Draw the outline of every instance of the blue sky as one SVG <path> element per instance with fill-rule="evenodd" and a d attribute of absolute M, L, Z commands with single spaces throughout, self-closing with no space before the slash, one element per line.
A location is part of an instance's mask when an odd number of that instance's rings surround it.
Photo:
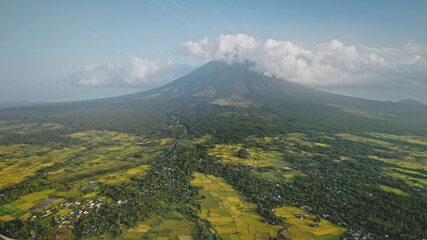
<path fill-rule="evenodd" d="M 359 54 L 369 56 L 375 53 L 387 63 L 387 67 L 383 64 L 381 69 L 363 68 L 356 71 L 374 71 L 374 74 L 353 76 L 351 81 L 345 81 L 348 76 L 343 67 L 334 65 L 344 80 L 319 84 L 311 78 L 317 76 L 326 77 L 325 73 L 301 77 L 301 72 L 292 75 L 285 73 L 290 69 L 282 69 L 271 74 L 287 77 L 322 89 L 375 99 L 394 99 L 412 97 L 427 102 L 421 89 L 427 90 L 426 83 L 422 77 L 425 72 L 425 47 L 427 43 L 427 1 L 201 1 L 0 1 L 0 101 L 18 100 L 45 101 L 64 101 L 117 95 L 149 88 L 192 69 L 186 65 L 195 67 L 219 55 L 210 52 L 208 57 L 181 48 L 184 42 L 192 41 L 199 44 L 202 39 L 207 38 L 209 51 L 219 51 L 214 46 L 216 42 L 221 41 L 221 34 L 235 36 L 240 33 L 257 40 L 260 50 L 268 39 L 290 42 L 296 46 L 313 53 L 313 59 L 325 53 L 325 48 L 319 50 L 319 45 L 336 40 L 343 44 L 343 52 L 354 46 Z M 140 66 L 149 66 L 150 71 L 158 74 L 163 71 L 162 79 L 150 84 L 145 78 Z M 394 63 L 399 55 L 409 60 L 419 58 L 412 68 Z M 406 84 L 395 79 L 391 85 L 384 80 L 391 75 L 396 76 L 397 71 L 402 79 L 416 79 Z M 367 84 L 364 78 L 384 78 L 375 84 Z M 260 63 L 260 71 L 271 69 L 271 65 Z M 276 66 L 284 62 L 269 58 Z M 342 59 L 342 55 L 335 54 L 334 62 Z M 99 77 L 100 73 L 105 79 L 93 80 L 94 76 Z M 395 50 L 386 53 L 380 50 L 386 48 Z M 112 78 L 124 78 L 120 83 Z M 314 71 L 312 67 L 301 71 Z M 379 90 L 373 92 L 372 85 Z"/>

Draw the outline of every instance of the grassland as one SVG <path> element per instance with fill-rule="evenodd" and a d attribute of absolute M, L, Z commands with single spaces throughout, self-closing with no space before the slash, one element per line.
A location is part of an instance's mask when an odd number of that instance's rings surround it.
<path fill-rule="evenodd" d="M 270 236 L 276 236 L 281 227 L 267 224 L 261 222 L 263 218 L 256 213 L 257 204 L 249 203 L 246 198 L 240 195 L 229 185 L 221 178 L 210 175 L 195 173 L 195 178 L 192 183 L 193 185 L 203 187 L 201 194 L 205 197 L 202 201 L 200 217 L 209 221 L 212 227 L 212 231 L 218 233 L 224 240 L 229 239 L 269 239 Z"/>
<path fill-rule="evenodd" d="M 24 134 L 42 132 L 47 130 L 51 130 L 60 129 L 63 127 L 60 124 L 51 122 L 43 123 L 27 123 L 29 122 L 23 123 L 17 123 L 9 124 L 9 122 L 3 122 L 5 123 L 0 125 L 0 131 L 5 131 L 12 132 L 20 134 Z"/>
<path fill-rule="evenodd" d="M 251 101 L 245 99 L 239 98 L 229 98 L 227 99 L 223 98 L 221 99 L 217 99 L 211 102 L 213 104 L 215 104 L 221 106 L 226 106 L 243 107 L 247 107 L 255 105 L 257 105 L 257 104 Z"/>
<path fill-rule="evenodd" d="M 380 188 L 385 191 L 390 192 L 391 192 L 401 195 L 408 195 L 407 193 L 400 189 L 387 186 L 383 185 L 380 185 Z"/>
<path fill-rule="evenodd" d="M 120 239 L 128 240 L 143 239 L 157 239 L 174 240 L 178 240 L 180 236 L 191 236 L 195 237 L 197 234 L 197 229 L 195 223 L 189 221 L 183 217 L 180 213 L 175 211 L 172 211 L 167 214 L 167 218 L 161 217 L 154 217 L 147 220 L 139 224 L 135 227 L 128 230 L 125 234 L 120 237 Z"/>
<path fill-rule="evenodd" d="M 126 169 L 111 173 L 101 177 L 97 180 L 100 182 L 104 182 L 109 184 L 113 184 L 126 182 L 130 181 L 131 178 L 138 175 L 142 176 L 149 170 L 150 166 L 148 165 L 142 165 L 134 168 Z"/>
<path fill-rule="evenodd" d="M 283 233 L 286 237 L 292 239 L 340 239 L 341 234 L 347 230 L 332 223 L 322 218 L 320 222 L 314 222 L 315 216 L 311 215 L 307 212 L 295 207 L 285 206 L 287 207 L 283 207 L 275 209 L 275 214 L 285 218 L 287 223 L 291 225 Z M 295 215 L 303 215 L 305 219 L 301 219 Z M 314 227 L 316 223 L 317 227 Z"/>
<path fill-rule="evenodd" d="M 394 171 L 397 169 L 395 168 L 384 168 L 385 172 L 386 175 L 403 180 L 404 181 L 410 186 L 412 186 L 418 188 L 423 188 L 425 189 L 427 185 L 427 181 L 426 177 L 427 177 L 425 174 L 419 174 L 423 177 L 415 177 L 405 174 L 405 172 L 398 168 L 397 167 L 398 171 Z"/>
<path fill-rule="evenodd" d="M 47 199 L 54 191 L 55 190 L 44 190 L 46 191 L 32 193 L 22 196 L 18 199 L 10 203 L 0 206 L 0 217 L 2 217 L 2 219 L 10 219 L 17 218 L 21 217 L 27 213 L 27 210 L 40 203 Z"/>

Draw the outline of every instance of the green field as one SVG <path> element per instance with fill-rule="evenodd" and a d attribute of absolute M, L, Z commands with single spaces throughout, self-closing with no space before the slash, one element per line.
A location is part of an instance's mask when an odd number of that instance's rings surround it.
<path fill-rule="evenodd" d="M 403 195 L 407 196 L 408 194 L 400 189 L 387 186 L 383 185 L 380 185 L 380 188 L 385 191 L 390 192 L 397 193 L 395 194 Z"/>
<path fill-rule="evenodd" d="M 201 194 L 205 197 L 202 201 L 200 217 L 209 221 L 213 228 L 213 232 L 217 232 L 224 240 L 229 239 L 269 239 L 270 236 L 276 236 L 278 230 L 279 230 L 283 227 L 266 224 L 261 222 L 263 218 L 256 212 L 257 204 L 250 203 L 242 196 L 221 178 L 210 175 L 195 173 L 195 178 L 192 183 L 193 185 L 203 187 Z"/>
<path fill-rule="evenodd" d="M 48 198 L 50 194 L 54 192 L 54 190 L 45 190 L 45 191 L 33 193 L 22 196 L 18 199 L 10 203 L 0 206 L 0 217 L 2 217 L 2 219 L 5 219 L 13 217 L 13 218 L 17 218 L 21 217 L 27 213 L 27 210 L 36 205 L 42 202 Z"/>

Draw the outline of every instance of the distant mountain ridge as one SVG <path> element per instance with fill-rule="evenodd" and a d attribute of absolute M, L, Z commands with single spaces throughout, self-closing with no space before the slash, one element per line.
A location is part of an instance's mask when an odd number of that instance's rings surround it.
<path fill-rule="evenodd" d="M 396 103 L 411 105 L 425 106 L 426 105 L 416 100 L 412 99 L 403 99 L 399 101 Z"/>

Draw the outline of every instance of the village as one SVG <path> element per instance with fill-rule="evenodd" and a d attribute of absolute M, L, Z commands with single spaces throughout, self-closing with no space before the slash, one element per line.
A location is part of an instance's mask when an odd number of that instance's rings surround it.
<path fill-rule="evenodd" d="M 53 216 L 53 220 L 57 226 L 57 231 L 61 229 L 74 229 L 74 222 L 79 218 L 84 215 L 95 214 L 105 203 L 99 199 L 95 200 L 91 199 L 87 199 L 80 202 L 76 201 L 72 201 L 66 200 L 60 203 L 43 210 L 39 211 L 34 211 L 31 217 L 26 218 L 22 219 L 23 222 L 30 221 L 37 221 L 37 220 Z M 34 232 L 32 232 L 31 237 L 33 239 L 40 237 Z M 127 201 L 118 201 L 116 205 L 117 206 L 127 203 Z"/>

